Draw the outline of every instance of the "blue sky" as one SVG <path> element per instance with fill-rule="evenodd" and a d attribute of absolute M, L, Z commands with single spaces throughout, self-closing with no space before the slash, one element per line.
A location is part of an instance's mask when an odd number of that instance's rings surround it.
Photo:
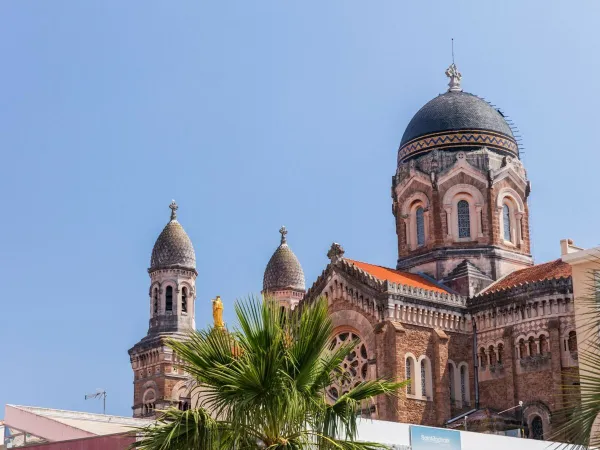
<path fill-rule="evenodd" d="M 0 374 L 0 405 L 11 403 L 100 412 L 100 401 L 84 401 L 84 394 L 105 387 L 108 413 L 131 415 L 132 377 L 127 351 L 147 331 L 149 257 L 154 242 L 169 217 L 168 205 L 173 197 L 180 204 L 179 219 L 194 242 L 198 263 L 197 326 L 210 323 L 210 299 L 219 293 L 225 302 L 225 319 L 231 323 L 233 299 L 260 291 L 264 267 L 279 241 L 278 227 L 287 225 L 289 243 L 302 263 L 309 286 L 326 266 L 326 250 L 334 239 L 344 246 L 349 257 L 389 266 L 396 264 L 396 238 L 389 194 L 399 141 L 410 118 L 424 103 L 447 88 L 444 71 L 451 61 L 450 38 L 455 37 L 456 57 L 465 90 L 485 97 L 508 113 L 522 132 L 526 149 L 524 159 L 532 185 L 530 204 L 534 256 L 539 263 L 559 257 L 559 239 L 569 236 L 584 247 L 598 245 L 596 230 L 600 214 L 593 203 L 600 160 L 597 141 L 600 82 L 598 4 L 594 2 L 522 1 L 423 2 L 339 0 L 291 2 L 273 1 L 12 1 L 0 2 L 0 198 L 2 202 L 0 274 L 0 340 L 3 350 Z"/>

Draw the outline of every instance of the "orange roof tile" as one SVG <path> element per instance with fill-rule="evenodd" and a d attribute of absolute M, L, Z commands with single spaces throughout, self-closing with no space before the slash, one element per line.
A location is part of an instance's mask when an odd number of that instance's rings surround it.
<path fill-rule="evenodd" d="M 381 280 L 386 280 L 392 282 L 442 293 L 449 293 L 436 284 L 419 275 L 392 269 L 380 266 L 358 261 L 345 258 L 345 260 L 353 264 L 364 271 Z"/>
<path fill-rule="evenodd" d="M 498 291 L 516 286 L 521 284 L 550 279 L 568 277 L 572 275 L 571 265 L 562 261 L 561 258 L 553 261 L 514 271 L 486 289 L 481 294 L 485 294 Z"/>

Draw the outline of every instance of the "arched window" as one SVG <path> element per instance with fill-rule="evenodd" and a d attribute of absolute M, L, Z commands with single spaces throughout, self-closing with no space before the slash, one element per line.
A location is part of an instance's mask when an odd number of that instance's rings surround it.
<path fill-rule="evenodd" d="M 508 205 L 504 203 L 503 210 L 503 228 L 504 240 L 508 241 L 512 241 L 511 236 L 510 210 Z"/>
<path fill-rule="evenodd" d="M 487 365 L 487 356 L 484 348 L 481 348 L 480 351 L 480 365 L 482 370 L 484 370 Z"/>
<path fill-rule="evenodd" d="M 577 350 L 577 339 L 575 330 L 568 333 L 568 350 L 571 352 L 576 352 Z"/>
<path fill-rule="evenodd" d="M 187 313 L 187 288 L 185 287 L 183 287 L 182 292 L 182 312 Z"/>
<path fill-rule="evenodd" d="M 448 374 L 450 398 L 452 402 L 453 401 L 457 399 L 456 398 L 454 386 L 454 365 L 450 363 L 448 365 Z"/>
<path fill-rule="evenodd" d="M 531 423 L 531 437 L 534 439 L 539 440 L 543 440 L 544 438 L 543 424 L 542 419 L 538 416 L 536 415 L 533 419 Z"/>
<path fill-rule="evenodd" d="M 154 290 L 153 303 L 153 307 L 154 315 L 158 314 L 158 288 L 155 288 Z"/>
<path fill-rule="evenodd" d="M 470 228 L 470 220 L 469 203 L 465 200 L 460 200 L 457 205 L 458 229 L 458 238 L 469 238 L 471 233 Z"/>
<path fill-rule="evenodd" d="M 494 349 L 493 345 L 490 345 L 488 350 L 489 358 L 490 365 L 495 365 L 497 362 L 496 354 Z"/>
<path fill-rule="evenodd" d="M 519 342 L 519 356 L 521 359 L 526 357 L 527 355 L 527 348 L 524 339 L 521 339 Z"/>
<path fill-rule="evenodd" d="M 414 377 L 413 376 L 413 370 L 412 358 L 408 357 L 407 357 L 405 362 L 406 368 L 406 379 L 410 381 L 408 382 L 407 387 L 407 394 L 414 394 L 414 383 L 412 383 Z"/>
<path fill-rule="evenodd" d="M 503 363 L 503 344 L 498 344 L 498 363 L 501 364 Z"/>
<path fill-rule="evenodd" d="M 168 311 L 172 311 L 173 301 L 173 288 L 169 285 L 166 289 L 166 297 L 165 310 Z"/>
<path fill-rule="evenodd" d="M 425 244 L 425 234 L 424 215 L 424 211 L 420 205 L 416 210 L 416 223 L 417 245 L 421 246 Z"/>
<path fill-rule="evenodd" d="M 545 335 L 541 335 L 539 339 L 540 354 L 543 355 L 547 353 L 548 353 L 548 341 Z"/>
<path fill-rule="evenodd" d="M 427 376 L 426 363 L 424 359 L 423 361 L 422 359 L 420 368 L 421 370 L 421 394 L 423 397 L 427 397 Z"/>
<path fill-rule="evenodd" d="M 537 354 L 537 350 L 535 342 L 535 339 L 532 337 L 530 337 L 528 341 L 528 345 L 529 355 L 531 356 L 535 356 L 533 355 Z"/>
<path fill-rule="evenodd" d="M 467 400 L 467 377 L 466 368 L 463 364 L 460 368 L 460 372 L 461 394 L 461 399 L 464 404 Z"/>

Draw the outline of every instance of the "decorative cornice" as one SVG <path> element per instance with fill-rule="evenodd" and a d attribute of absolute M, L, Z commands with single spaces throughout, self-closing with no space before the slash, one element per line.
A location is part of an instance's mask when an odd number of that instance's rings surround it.
<path fill-rule="evenodd" d="M 483 146 L 510 153 L 518 157 L 518 146 L 515 140 L 510 136 L 486 130 L 461 130 L 457 131 L 434 133 L 418 137 L 406 143 L 400 147 L 398 155 L 398 162 L 407 158 L 436 149 L 449 148 Z"/>
<path fill-rule="evenodd" d="M 529 298 L 533 296 L 541 296 L 550 293 L 572 294 L 573 290 L 572 279 L 570 276 L 523 283 L 506 288 L 483 293 L 476 295 L 468 300 L 468 306 L 478 311 L 487 308 L 491 302 L 496 305 L 514 302 L 516 297 L 522 296 Z"/>
<path fill-rule="evenodd" d="M 325 286 L 328 277 L 335 268 L 348 275 L 353 279 L 369 287 L 379 293 L 388 296 L 399 296 L 408 297 L 433 303 L 449 305 L 456 307 L 466 307 L 466 298 L 459 295 L 448 293 L 442 293 L 422 288 L 410 286 L 404 284 L 391 282 L 387 280 L 380 280 L 347 260 L 342 258 L 336 264 L 330 263 L 307 292 L 302 301 L 307 300 L 312 300 L 321 293 Z"/>

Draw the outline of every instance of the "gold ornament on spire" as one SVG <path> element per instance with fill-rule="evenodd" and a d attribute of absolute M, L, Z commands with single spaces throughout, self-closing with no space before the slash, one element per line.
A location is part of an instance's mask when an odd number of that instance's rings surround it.
<path fill-rule="evenodd" d="M 223 319 L 223 304 L 219 295 L 216 298 L 212 300 L 214 327 L 222 330 L 225 326 Z"/>

